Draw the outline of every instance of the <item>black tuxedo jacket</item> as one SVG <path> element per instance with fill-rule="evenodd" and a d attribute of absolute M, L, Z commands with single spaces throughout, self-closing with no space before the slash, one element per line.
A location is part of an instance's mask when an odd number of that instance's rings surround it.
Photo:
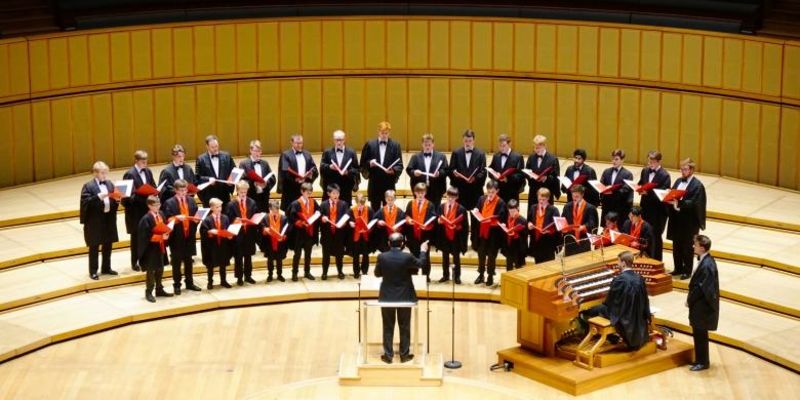
<path fill-rule="evenodd" d="M 255 171 L 255 165 L 261 165 L 261 177 L 263 178 L 271 173 L 272 169 L 267 161 L 263 159 L 260 159 L 254 162 L 250 157 L 248 157 L 239 163 L 239 168 L 244 169 L 244 173 L 242 180 L 248 181 L 250 185 L 247 196 L 255 200 L 259 212 L 268 212 L 268 204 L 270 197 L 270 192 L 277 182 L 277 177 L 274 175 L 265 182 L 266 186 L 262 189 L 261 193 L 259 193 L 254 181 L 249 177 L 250 171 Z"/>
<path fill-rule="evenodd" d="M 474 148 L 468 165 L 466 158 L 466 151 L 464 147 L 460 147 L 451 153 L 449 176 L 450 174 L 450 185 L 459 189 L 459 202 L 468 210 L 475 207 L 479 197 L 483 195 L 483 188 L 485 184 L 487 174 L 486 169 L 486 155 L 481 149 Z M 455 176 L 456 171 L 466 177 L 473 175 L 475 179 L 473 183 L 468 183 L 464 180 Z"/>
<path fill-rule="evenodd" d="M 436 151 L 432 151 L 429 170 L 425 168 L 425 160 L 424 153 L 420 152 L 414 155 L 410 160 L 406 171 L 410 179 L 410 186 L 412 190 L 417 183 L 425 183 L 429 185 L 426 194 L 426 198 L 436 204 L 440 202 L 446 190 L 447 172 L 449 168 L 447 157 L 443 153 Z M 413 173 L 416 170 L 433 174 L 441 161 L 441 165 L 438 170 L 438 177 L 430 177 L 423 175 L 417 178 Z"/>
<path fill-rule="evenodd" d="M 328 199 L 326 188 L 330 185 L 336 183 L 340 188 L 340 199 L 346 202 L 349 206 L 352 202 L 352 193 L 357 190 L 360 182 L 359 165 L 359 160 L 354 150 L 349 147 L 344 147 L 341 165 L 337 161 L 335 147 L 331 147 L 323 152 L 320 164 L 321 183 L 323 191 L 323 201 Z M 341 168 L 348 164 L 348 160 L 350 162 L 345 175 L 341 175 L 337 170 L 333 169 L 332 165 L 336 165 Z"/>
<path fill-rule="evenodd" d="M 600 197 L 596 190 L 587 183 L 582 185 L 584 188 L 584 199 L 597 208 L 600 204 Z M 580 169 L 579 175 L 583 175 L 587 176 L 587 180 L 597 180 L 597 175 L 594 169 L 590 165 L 583 163 Z M 566 169 L 564 176 L 574 181 L 574 175 L 576 168 L 574 164 Z M 571 191 L 566 190 L 568 202 L 572 202 L 572 196 Z"/>
<path fill-rule="evenodd" d="M 132 193 L 130 197 L 123 198 L 121 202 L 125 210 L 125 215 L 126 229 L 127 233 L 134 233 L 138 228 L 139 222 L 144 215 L 149 211 L 146 203 L 146 196 L 137 195 L 134 191 L 146 183 L 156 188 L 156 186 L 152 172 L 148 167 L 143 170 L 146 177 L 146 182 L 142 180 L 140 175 L 137 171 L 135 167 L 132 167 L 122 175 L 124 180 L 133 180 L 134 185 Z"/>
<path fill-rule="evenodd" d="M 534 179 L 528 179 L 529 189 L 529 193 L 528 200 L 531 204 L 536 202 L 538 197 L 537 193 L 540 188 L 545 187 L 551 192 L 551 204 L 560 197 L 561 193 L 560 189 L 561 185 L 558 177 L 560 174 L 560 163 L 558 158 L 549 152 L 545 152 L 544 156 L 540 156 L 535 153 L 529 155 L 525 168 L 533 171 L 534 173 L 539 174 L 549 168 L 551 169 L 544 181 L 540 182 Z M 541 158 L 541 162 L 538 167 L 539 161 Z"/>
<path fill-rule="evenodd" d="M 183 223 L 179 221 L 175 222 L 173 231 L 169 238 L 170 250 L 173 257 L 175 256 L 196 255 L 196 235 L 198 223 L 190 220 L 188 235 L 184 235 L 183 227 Z M 180 208 L 177 197 L 173 196 L 166 201 L 162 207 L 163 214 L 167 219 L 180 214 Z M 189 216 L 194 216 L 198 208 L 193 198 L 187 195 L 186 200 Z"/>
<path fill-rule="evenodd" d="M 694 235 L 700 230 L 705 230 L 706 210 L 706 204 L 707 200 L 704 186 L 700 180 L 694 175 L 686 188 L 686 193 L 682 199 L 678 201 L 678 211 L 668 203 L 669 214 L 669 223 L 667 231 L 667 238 L 673 240 L 677 235 L 688 234 Z M 672 188 L 675 189 L 685 180 L 681 178 L 675 181 Z"/>
<path fill-rule="evenodd" d="M 622 186 L 610 194 L 605 195 L 601 195 L 601 200 L 603 208 L 603 215 L 612 211 L 620 213 L 619 218 L 620 224 L 628 218 L 628 214 L 633 204 L 633 190 L 623 180 L 633 180 L 633 176 L 631 172 L 624 167 L 621 167 L 618 173 L 615 181 L 611 181 L 613 174 L 613 168 L 608 168 L 603 171 L 600 181 L 603 185 L 608 186 L 618 184 Z"/>
<path fill-rule="evenodd" d="M 99 199 L 100 187 L 95 179 L 91 179 L 90 181 L 84 184 L 81 191 L 79 219 L 80 223 L 84 225 L 84 238 L 87 246 L 92 246 L 107 243 L 111 243 L 119 241 L 118 236 L 116 220 L 118 203 L 112 199 L 109 199 L 110 205 L 110 212 L 104 212 L 104 201 Z M 110 180 L 106 180 L 105 185 L 109 194 L 114 191 L 114 185 Z"/>
<path fill-rule="evenodd" d="M 702 328 L 708 330 L 716 330 L 719 318 L 719 281 L 717 268 L 715 260 L 709 253 L 700 262 L 697 268 L 691 278 L 689 285 L 689 292 L 687 298 L 687 303 L 689 307 L 689 319 L 691 327 Z"/>
<path fill-rule="evenodd" d="M 235 166 L 233 159 L 228 152 L 220 151 L 218 155 L 219 163 L 219 174 L 215 173 L 209 153 L 205 152 L 199 155 L 196 162 L 196 167 L 195 184 L 198 185 L 207 182 L 212 178 L 223 180 L 227 180 Z M 218 198 L 225 204 L 230 201 L 230 197 L 234 190 L 234 185 L 230 185 L 223 183 L 216 183 L 197 193 L 203 203 L 206 207 L 211 198 Z"/>
<path fill-rule="evenodd" d="M 188 183 L 195 184 L 196 178 L 192 167 L 185 163 L 181 166 L 177 167 L 172 163 L 170 163 L 161 171 L 158 182 L 159 185 L 164 184 L 159 196 L 163 206 L 166 204 L 166 201 L 175 195 L 174 182 L 180 178 L 178 170 L 182 170 L 183 172 L 184 180 Z"/>
<path fill-rule="evenodd" d="M 662 234 L 665 227 L 667 218 L 669 215 L 668 205 L 660 201 L 652 189 L 647 191 L 641 196 L 640 203 L 643 218 L 652 225 L 658 235 Z M 671 187 L 671 178 L 668 172 L 663 167 L 656 170 L 653 180 L 657 184 L 656 189 L 666 189 Z M 650 183 L 649 176 L 652 171 L 649 167 L 642 168 L 638 185 L 642 185 Z"/>
<path fill-rule="evenodd" d="M 402 149 L 399 143 L 389 138 L 387 142 L 384 159 L 382 165 L 387 167 L 397 160 L 401 160 L 393 166 L 394 175 L 386 174 L 381 168 L 370 166 L 373 159 L 380 163 L 380 155 L 378 139 L 373 139 L 367 142 L 362 149 L 361 158 L 361 173 L 364 178 L 369 180 L 368 189 L 368 195 L 371 199 L 379 197 L 383 199 L 385 190 L 395 189 L 395 185 L 399 177 L 403 170 Z"/>
<path fill-rule="evenodd" d="M 298 170 L 296 154 L 292 148 L 283 152 L 280 157 L 278 165 L 278 190 L 281 194 L 281 209 L 286 211 L 292 202 L 301 196 L 300 184 L 295 180 L 296 176 L 289 172 L 290 167 L 295 172 L 299 172 Z M 309 151 L 303 150 L 302 154 L 305 159 L 306 165 L 306 172 L 312 172 L 305 180 L 305 182 L 313 183 L 319 175 L 318 169 Z"/>
<path fill-rule="evenodd" d="M 397 248 L 393 248 L 378 255 L 378 259 L 375 269 L 375 276 L 383 278 L 379 292 L 379 301 L 384 302 L 416 302 L 417 299 L 411 276 L 417 274 L 419 269 L 427 264 L 428 252 L 422 252 L 418 258 Z"/>
<path fill-rule="evenodd" d="M 526 180 L 526 176 L 522 170 L 524 167 L 524 162 L 522 157 L 518 152 L 511 151 L 506 161 L 504 166 L 501 166 L 501 157 L 502 153 L 498 152 L 493 155 L 490 165 L 492 169 L 501 174 L 506 170 L 510 168 L 516 168 L 515 172 L 508 176 L 506 182 L 502 182 L 498 181 L 499 189 L 499 195 L 506 203 L 511 199 L 518 199 L 519 195 L 524 189 Z M 490 174 L 490 179 L 494 179 Z"/>

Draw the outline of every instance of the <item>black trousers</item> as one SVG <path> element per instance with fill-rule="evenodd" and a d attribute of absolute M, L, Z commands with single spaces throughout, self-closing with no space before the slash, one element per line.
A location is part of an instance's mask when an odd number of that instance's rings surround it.
<path fill-rule="evenodd" d="M 460 279 L 461 273 L 460 253 L 457 251 L 452 254 L 453 262 L 453 279 Z M 442 257 L 443 277 L 450 279 L 450 258 L 451 254 L 445 251 L 442 251 Z"/>
<path fill-rule="evenodd" d="M 704 365 L 708 366 L 710 364 L 709 355 L 709 341 L 708 330 L 706 329 L 692 326 L 693 332 L 694 345 L 695 357 L 695 363 Z"/>
<path fill-rule="evenodd" d="M 130 246 L 131 254 L 130 252 L 131 266 L 132 268 L 137 265 L 138 261 L 138 233 L 135 229 L 130 235 Z"/>
<path fill-rule="evenodd" d="M 146 293 L 152 293 L 154 288 L 159 291 L 163 290 L 162 280 L 164 268 L 162 265 L 157 267 L 150 267 L 146 268 Z"/>
<path fill-rule="evenodd" d="M 352 255 L 353 263 L 353 270 L 355 275 L 368 274 L 369 268 L 369 252 L 368 248 L 369 244 L 362 240 L 363 241 L 354 242 L 353 244 L 354 250 Z"/>
<path fill-rule="evenodd" d="M 267 259 L 268 271 L 268 275 L 272 277 L 273 273 L 277 265 L 277 274 L 278 276 L 282 276 L 282 263 L 283 259 L 281 258 L 269 258 Z"/>
<path fill-rule="evenodd" d="M 293 276 L 298 274 L 299 264 L 301 253 L 304 253 L 304 273 L 310 274 L 311 253 L 313 246 L 313 242 L 307 241 L 302 247 L 294 249 L 293 261 L 292 266 L 292 272 Z"/>
<path fill-rule="evenodd" d="M 394 329 L 396 320 L 399 326 L 400 336 L 400 345 L 399 352 L 402 357 L 409 355 L 410 333 L 411 308 L 404 308 L 384 307 L 382 310 L 383 332 L 383 346 L 385 355 L 390 357 L 394 356 L 393 345 Z"/>
<path fill-rule="evenodd" d="M 581 312 L 581 314 L 585 320 L 598 316 L 604 317 L 605 318 L 609 318 L 609 315 L 607 306 L 603 304 L 599 304 Z"/>
<path fill-rule="evenodd" d="M 481 276 L 486 272 L 491 276 L 495 275 L 495 271 L 497 255 L 499 249 L 494 246 L 487 246 L 486 248 L 478 250 L 479 266 L 478 271 Z"/>
<path fill-rule="evenodd" d="M 111 262 L 112 242 L 107 242 L 100 245 L 89 246 L 89 271 L 90 275 L 96 274 L 98 271 L 98 256 L 100 252 L 100 248 L 102 245 L 102 263 L 101 272 L 107 272 L 111 270 Z"/>
<path fill-rule="evenodd" d="M 654 222 L 649 221 L 653 229 L 654 243 L 650 247 L 651 257 L 660 261 L 663 260 L 663 234 L 665 230 L 666 226 L 666 216 L 655 218 Z"/>
<path fill-rule="evenodd" d="M 516 252 L 508 252 L 506 256 L 506 271 L 511 271 L 515 269 L 522 268 L 525 264 L 525 258 L 524 254 L 516 254 Z"/>
<path fill-rule="evenodd" d="M 689 275 L 692 275 L 694 257 L 693 248 L 693 238 L 699 231 L 699 229 L 693 229 L 688 232 L 677 235 L 673 238 L 673 256 L 675 269 L 673 270 L 677 273 Z"/>
<path fill-rule="evenodd" d="M 393 186 L 392 188 L 388 188 L 384 190 L 379 193 L 372 193 L 370 190 L 368 194 L 368 199 L 370 203 L 370 207 L 371 207 L 373 211 L 377 212 L 383 205 L 385 198 L 385 191 L 390 189 L 394 190 Z"/>
<path fill-rule="evenodd" d="M 219 270 L 220 280 L 222 283 L 227 282 L 226 275 L 226 270 L 227 266 L 222 266 L 220 267 L 216 267 Z M 213 284 L 213 279 L 214 267 L 207 267 L 207 276 L 208 282 L 209 284 Z"/>
<path fill-rule="evenodd" d="M 334 257 L 337 270 L 337 273 L 343 273 L 343 254 L 336 255 L 332 255 L 330 251 L 323 247 L 322 256 L 322 261 L 323 275 L 327 275 L 328 270 L 330 265 L 330 261 L 331 257 Z"/>
<path fill-rule="evenodd" d="M 236 279 L 248 278 L 252 278 L 252 255 L 246 255 L 240 254 L 238 250 L 234 257 L 234 271 Z"/>
<path fill-rule="evenodd" d="M 181 257 L 177 257 L 173 254 L 170 260 L 171 261 L 173 280 L 173 286 L 176 288 L 180 288 L 182 278 L 185 278 L 186 287 L 189 287 L 193 285 L 193 260 L 191 255 L 184 255 Z"/>

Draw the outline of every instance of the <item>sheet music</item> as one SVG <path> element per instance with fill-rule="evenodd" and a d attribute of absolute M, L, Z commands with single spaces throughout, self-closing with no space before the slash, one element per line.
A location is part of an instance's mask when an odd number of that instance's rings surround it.
<path fill-rule="evenodd" d="M 428 177 L 434 177 L 434 176 L 439 170 L 443 162 L 443 160 L 439 160 L 439 161 L 435 170 L 431 173 L 423 172 L 422 174 Z"/>
<path fill-rule="evenodd" d="M 285 223 L 280 233 L 281 236 L 285 236 L 287 230 L 289 225 L 287 220 L 287 223 Z"/>
<path fill-rule="evenodd" d="M 437 215 L 436 217 L 435 215 L 431 217 L 422 225 L 425 227 L 429 226 L 433 221 L 437 219 Z"/>
<path fill-rule="evenodd" d="M 626 179 L 625 179 L 622 181 L 632 189 L 632 190 L 637 191 L 641 188 L 632 180 Z"/>
<path fill-rule="evenodd" d="M 559 179 L 561 183 L 566 189 L 570 189 L 573 184 L 572 180 L 565 176 L 561 176 L 557 179 Z"/>
<path fill-rule="evenodd" d="M 338 228 L 342 228 L 349 220 L 350 218 L 349 214 L 344 214 L 336 224 L 335 226 Z"/>
<path fill-rule="evenodd" d="M 588 182 L 597 192 L 602 194 L 604 192 L 609 188 L 604 185 L 598 180 L 589 180 Z"/>
<path fill-rule="evenodd" d="M 562 231 L 570 225 L 565 217 L 554 217 L 554 223 L 558 231 Z"/>
<path fill-rule="evenodd" d="M 315 222 L 321 217 L 321 215 L 319 211 L 315 211 L 315 212 L 312 216 L 307 219 L 307 223 L 310 225 L 311 225 Z"/>
<path fill-rule="evenodd" d="M 161 192 L 166 183 L 166 180 L 164 180 L 157 186 L 156 190 L 159 192 Z"/>
<path fill-rule="evenodd" d="M 225 183 L 231 185 L 235 185 L 241 179 L 244 174 L 244 170 L 240 168 L 236 167 L 234 168 L 233 168 L 230 175 L 227 180 L 223 181 Z"/>
<path fill-rule="evenodd" d="M 656 195 L 658 197 L 659 201 L 663 201 L 670 191 L 670 189 L 653 189 L 653 191 Z"/>
<path fill-rule="evenodd" d="M 210 211 L 210 208 L 199 208 L 194 216 L 196 218 L 200 221 L 202 221 L 206 218 Z"/>
<path fill-rule="evenodd" d="M 230 224 L 227 230 L 229 232 L 235 236 L 235 235 L 239 235 L 238 234 L 241 229 L 242 225 L 241 223 L 232 223 L 234 224 Z"/>
<path fill-rule="evenodd" d="M 367 230 L 371 230 L 374 225 L 379 221 L 378 219 L 374 219 L 368 223 L 367 226 Z"/>
<path fill-rule="evenodd" d="M 122 180 L 114 182 L 115 189 L 121 193 L 122 193 L 123 197 L 129 197 L 131 196 L 134 184 L 133 180 Z"/>
<path fill-rule="evenodd" d="M 274 178 L 274 172 L 271 172 L 262 178 L 263 179 L 265 183 L 269 181 L 273 176 Z"/>
<path fill-rule="evenodd" d="M 197 188 L 198 192 L 203 190 L 210 186 L 211 184 L 211 182 L 209 181 L 204 183 L 203 183 L 197 186 Z"/>
<path fill-rule="evenodd" d="M 399 222 L 397 222 L 393 227 L 392 226 L 393 230 L 397 230 L 400 227 L 406 223 L 406 220 L 404 219 Z"/>
<path fill-rule="evenodd" d="M 346 175 L 348 167 L 350 166 L 353 160 L 352 158 L 348 160 L 348 162 L 342 167 L 336 167 L 339 168 L 339 172 L 342 176 Z"/>
<path fill-rule="evenodd" d="M 255 225 L 259 225 L 266 215 L 266 213 L 262 212 L 261 212 L 253 215 L 250 219 L 251 223 Z"/>

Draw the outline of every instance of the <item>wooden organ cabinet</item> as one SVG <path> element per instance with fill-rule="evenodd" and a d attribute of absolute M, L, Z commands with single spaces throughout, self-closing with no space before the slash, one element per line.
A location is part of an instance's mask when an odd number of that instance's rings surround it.
<path fill-rule="evenodd" d="M 587 373 L 599 376 L 624 370 L 624 366 L 615 365 L 611 368 L 602 368 L 591 371 L 572 371 L 574 355 L 564 343 L 570 340 L 580 342 L 580 337 L 575 336 L 575 325 L 573 321 L 581 311 L 603 302 L 608 292 L 612 278 L 621 271 L 616 267 L 618 254 L 624 251 L 638 252 L 634 249 L 616 244 L 601 251 L 587 252 L 501 274 L 501 303 L 517 308 L 517 339 L 520 347 L 498 351 L 500 362 L 509 361 L 516 372 L 574 394 L 585 392 L 586 388 L 578 389 L 582 377 L 591 380 Z M 665 272 L 663 262 L 647 258 L 635 258 L 633 269 L 645 278 L 648 294 L 652 296 L 672 291 L 672 276 Z M 656 356 L 656 344 L 650 343 L 637 351 L 621 352 L 612 363 L 625 363 L 636 358 Z M 677 356 L 673 355 L 670 363 L 662 365 L 658 371 L 689 362 L 691 357 L 691 346 L 674 341 L 669 344 L 681 353 Z M 570 378 L 565 376 L 555 377 L 561 370 L 563 375 L 578 374 Z M 603 386 L 590 386 L 592 390 L 612 384 L 613 379 Z M 638 371 L 636 377 L 646 375 L 643 371 Z M 657 353 L 675 353 L 668 350 Z M 564 382 L 556 382 L 560 377 Z M 628 375 L 625 380 L 633 379 Z"/>

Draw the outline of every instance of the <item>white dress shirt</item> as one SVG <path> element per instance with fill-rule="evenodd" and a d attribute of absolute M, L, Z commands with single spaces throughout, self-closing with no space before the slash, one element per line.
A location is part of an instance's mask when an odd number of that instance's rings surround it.
<path fill-rule="evenodd" d="M 99 198 L 101 198 L 104 204 L 104 213 L 108 213 L 110 210 L 110 199 L 108 195 L 108 190 L 106 185 L 105 184 L 101 184 L 99 180 L 95 178 L 95 181 L 99 188 L 100 192 L 98 195 Z M 105 195 L 106 196 L 101 196 L 101 195 Z"/>

